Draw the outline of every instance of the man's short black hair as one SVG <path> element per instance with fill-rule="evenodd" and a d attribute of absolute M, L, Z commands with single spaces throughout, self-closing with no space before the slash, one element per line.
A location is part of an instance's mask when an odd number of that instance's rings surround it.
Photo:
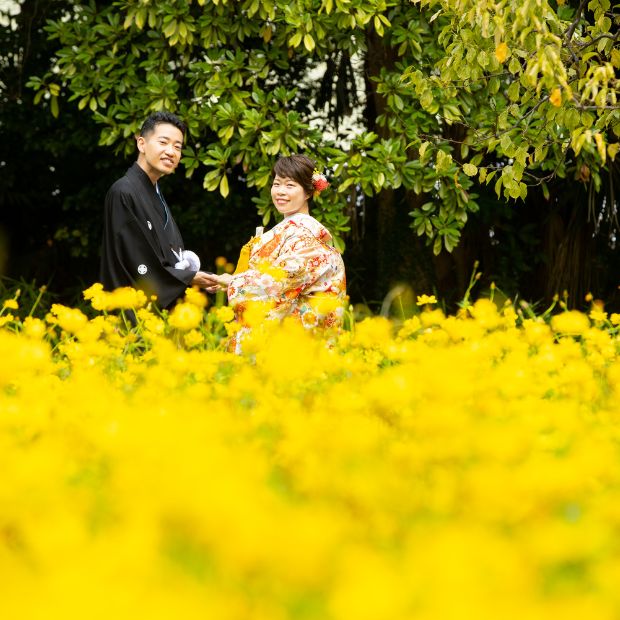
<path fill-rule="evenodd" d="M 184 137 L 187 129 L 186 125 L 175 115 L 166 111 L 160 111 L 152 114 L 145 120 L 140 130 L 139 135 L 143 137 L 153 132 L 156 126 L 164 123 L 173 125 L 181 131 Z"/>

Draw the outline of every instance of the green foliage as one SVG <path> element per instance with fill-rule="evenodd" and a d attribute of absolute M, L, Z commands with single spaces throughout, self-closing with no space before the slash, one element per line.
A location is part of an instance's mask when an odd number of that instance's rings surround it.
<path fill-rule="evenodd" d="M 601 170 L 614 159 L 620 147 L 620 109 L 619 92 L 620 46 L 619 42 L 620 10 L 611 6 L 610 0 L 585 0 L 572 7 L 562 0 L 555 3 L 539 0 L 416 0 L 422 11 L 432 11 L 442 27 L 437 39 L 444 52 L 437 60 L 431 74 L 411 65 L 405 73 L 406 81 L 425 94 L 427 106 L 432 97 L 427 93 L 440 93 L 452 103 L 452 117 L 443 115 L 447 122 L 457 121 L 463 126 L 462 153 L 470 160 L 463 165 L 464 172 L 485 184 L 493 183 L 497 195 L 509 199 L 524 199 L 531 185 L 544 185 L 554 177 L 564 178 L 576 171 L 588 170 L 583 181 L 592 181 L 599 191 Z M 447 144 L 441 137 L 435 136 L 429 149 L 438 159 Z"/>
<path fill-rule="evenodd" d="M 398 188 L 426 197 L 411 213 L 413 231 L 427 238 L 436 252 L 454 249 L 470 213 L 479 209 L 474 183 L 493 186 L 499 197 L 524 200 L 529 185 L 546 183 L 554 176 L 564 177 L 586 165 L 589 179 L 600 181 L 600 171 L 618 152 L 619 117 L 616 74 L 620 64 L 617 9 L 611 9 L 609 0 L 594 0 L 575 9 L 551 5 L 545 0 L 337 0 L 157 0 L 124 0 L 102 7 L 92 3 L 72 4 L 66 15 L 47 24 L 48 35 L 60 46 L 48 74 L 30 79 L 37 98 L 55 99 L 63 91 L 102 125 L 101 144 L 130 152 L 134 147 L 130 140 L 147 112 L 166 108 L 179 114 L 189 123 L 190 137 L 183 160 L 188 175 L 201 174 L 205 189 L 229 196 L 232 178 L 241 175 L 248 187 L 255 188 L 258 214 L 266 224 L 274 215 L 268 187 L 271 164 L 278 155 L 305 151 L 331 170 L 333 194 L 318 201 L 317 215 L 335 230 L 339 246 L 347 229 L 346 213 L 360 191 L 367 196 Z M 314 108 L 320 83 L 325 60 L 343 56 L 366 59 L 366 99 L 374 101 L 376 114 L 346 143 L 338 140 L 327 111 Z M 385 58 L 379 70 L 368 69 L 375 54 Z"/>

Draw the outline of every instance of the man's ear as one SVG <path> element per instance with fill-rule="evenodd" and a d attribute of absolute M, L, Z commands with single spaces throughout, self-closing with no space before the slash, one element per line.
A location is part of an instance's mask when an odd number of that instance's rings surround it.
<path fill-rule="evenodd" d="M 144 148 L 145 140 L 143 136 L 137 136 L 136 140 L 137 146 L 138 149 L 140 153 L 144 153 Z"/>

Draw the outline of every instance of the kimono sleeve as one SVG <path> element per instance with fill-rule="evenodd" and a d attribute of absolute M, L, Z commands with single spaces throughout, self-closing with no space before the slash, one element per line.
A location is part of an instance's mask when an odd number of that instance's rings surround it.
<path fill-rule="evenodd" d="M 298 227 L 301 229 L 286 237 L 279 248 L 273 251 L 271 255 L 251 260 L 249 269 L 234 276 L 228 288 L 229 301 L 232 306 L 250 300 L 274 300 L 278 303 L 292 301 L 318 281 L 325 278 L 332 269 L 329 249 L 303 227 Z"/>

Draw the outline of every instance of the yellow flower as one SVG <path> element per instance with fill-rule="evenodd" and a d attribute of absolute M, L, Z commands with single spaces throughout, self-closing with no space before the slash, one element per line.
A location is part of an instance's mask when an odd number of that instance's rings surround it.
<path fill-rule="evenodd" d="M 100 283 L 94 283 L 92 286 L 84 290 L 82 294 L 85 300 L 91 301 L 91 304 L 95 309 L 100 310 L 107 309 L 106 297 L 107 295 L 103 289 L 103 285 Z"/>
<path fill-rule="evenodd" d="M 513 305 L 507 305 L 502 311 L 502 315 L 504 318 L 506 325 L 513 327 L 515 326 L 518 318 L 518 316 L 514 309 Z"/>
<path fill-rule="evenodd" d="M 141 308 L 146 305 L 147 299 L 144 292 L 130 287 L 121 287 L 111 292 L 104 291 L 102 283 L 96 283 L 82 292 L 85 299 L 90 301 L 93 308 L 97 310 L 104 311 L 119 309 L 136 309 Z"/>
<path fill-rule="evenodd" d="M 224 324 L 225 329 L 228 336 L 231 336 L 238 332 L 242 327 L 240 323 L 236 322 L 228 322 Z"/>
<path fill-rule="evenodd" d="M 176 305 L 170 314 L 169 319 L 169 324 L 175 328 L 184 331 L 196 328 L 200 325 L 203 317 L 203 310 L 194 304 L 185 302 L 181 302 Z"/>
<path fill-rule="evenodd" d="M 417 300 L 416 302 L 418 306 L 427 305 L 427 304 L 431 305 L 437 303 L 437 298 L 433 295 L 428 295 L 425 294 L 417 296 Z"/>
<path fill-rule="evenodd" d="M 402 326 L 398 333 L 398 337 L 404 339 L 416 334 L 422 328 L 421 322 L 418 316 L 414 316 L 405 321 Z"/>
<path fill-rule="evenodd" d="M 200 308 L 205 308 L 208 302 L 207 296 L 203 293 L 196 287 L 186 288 L 185 295 L 185 300 L 189 303 L 193 304 Z"/>
<path fill-rule="evenodd" d="M 220 268 L 224 267 L 227 263 L 228 262 L 226 258 L 222 256 L 218 256 L 215 260 L 215 263 L 216 267 L 220 267 Z"/>
<path fill-rule="evenodd" d="M 421 322 L 424 327 L 429 327 L 435 325 L 441 325 L 445 319 L 445 315 L 441 309 L 437 309 L 433 310 L 428 310 L 421 313 L 419 318 Z"/>
<path fill-rule="evenodd" d="M 76 334 L 85 328 L 88 324 L 88 319 L 78 308 L 70 308 L 60 304 L 53 304 L 51 308 L 51 313 L 56 319 L 56 323 L 64 330 L 69 333 Z"/>
<path fill-rule="evenodd" d="M 549 101 L 553 106 L 557 107 L 561 106 L 562 102 L 562 96 L 560 88 L 554 88 L 549 97 Z"/>
<path fill-rule="evenodd" d="M 183 339 L 185 344 L 188 348 L 192 348 L 198 346 L 204 342 L 204 336 L 198 329 L 193 329 L 184 334 Z"/>
<path fill-rule="evenodd" d="M 309 298 L 309 304 L 317 314 L 324 316 L 330 314 L 343 305 L 341 300 L 336 295 L 328 293 L 318 293 Z"/>
<path fill-rule="evenodd" d="M 611 321 L 613 325 L 618 326 L 616 325 L 620 325 L 620 314 L 618 313 L 612 313 L 610 317 L 610 321 Z"/>
<path fill-rule="evenodd" d="M 381 348 L 390 342 L 392 333 L 392 324 L 386 317 L 374 317 L 365 319 L 356 325 L 353 339 L 356 345 L 365 348 Z"/>
<path fill-rule="evenodd" d="M 495 303 L 489 299 L 478 299 L 469 310 L 475 320 L 484 328 L 489 329 L 493 329 L 503 323 L 502 317 L 499 315 L 497 307 Z"/>
<path fill-rule="evenodd" d="M 8 314 L 0 317 L 0 327 L 1 327 L 14 320 L 14 316 L 10 313 Z"/>
<path fill-rule="evenodd" d="M 227 323 L 231 321 L 235 318 L 235 314 L 233 309 L 229 306 L 221 306 L 213 310 L 213 311 L 217 318 L 219 320 L 224 323 Z"/>
<path fill-rule="evenodd" d="M 24 330 L 24 334 L 32 338 L 37 339 L 41 339 L 45 337 L 46 331 L 46 326 L 44 322 L 40 319 L 29 316 L 25 318 L 23 324 Z"/>
<path fill-rule="evenodd" d="M 564 334 L 575 335 L 579 335 L 585 332 L 590 327 L 590 323 L 587 316 L 581 312 L 574 310 L 570 310 L 554 316 L 551 321 L 551 326 L 554 331 Z"/>
<path fill-rule="evenodd" d="M 254 301 L 248 301 L 243 315 L 243 322 L 252 327 L 261 324 L 266 319 L 269 312 L 274 308 L 275 304 L 273 301 L 263 301 L 258 300 Z"/>
<path fill-rule="evenodd" d="M 602 322 L 606 321 L 607 317 L 607 313 L 603 309 L 602 307 L 598 306 L 594 306 L 591 310 L 588 317 L 594 321 Z"/>
<path fill-rule="evenodd" d="M 156 334 L 162 334 L 165 330 L 165 322 L 159 317 L 148 310 L 143 308 L 138 310 L 136 314 L 139 320 L 143 322 L 144 328 L 147 333 Z"/>
<path fill-rule="evenodd" d="M 258 262 L 256 266 L 257 270 L 261 273 L 271 276 L 276 281 L 282 280 L 286 278 L 288 274 L 284 269 L 275 265 L 269 261 L 265 260 Z"/>
<path fill-rule="evenodd" d="M 16 310 L 18 309 L 18 302 L 14 299 L 8 299 L 3 302 L 3 308 L 7 309 Z"/>
<path fill-rule="evenodd" d="M 108 309 L 136 309 L 144 307 L 148 301 L 144 292 L 130 287 L 123 287 L 115 290 L 109 294 L 108 303 Z"/>

